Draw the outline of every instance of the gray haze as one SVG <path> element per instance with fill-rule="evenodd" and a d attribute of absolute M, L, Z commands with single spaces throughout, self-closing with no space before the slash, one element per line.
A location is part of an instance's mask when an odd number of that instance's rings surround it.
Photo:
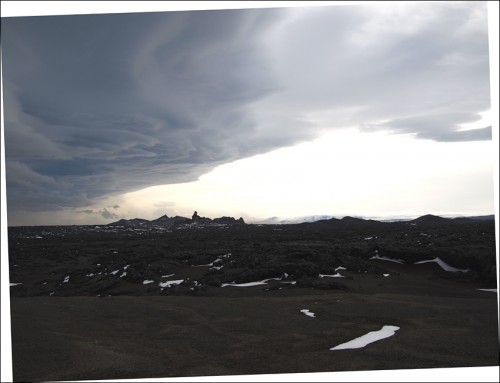
<path fill-rule="evenodd" d="M 192 181 L 217 165 L 315 138 L 327 129 L 355 126 L 365 131 L 386 130 L 396 133 L 412 133 L 416 138 L 446 142 L 491 140 L 491 126 L 464 132 L 461 125 L 479 120 L 479 112 L 490 109 L 487 21 L 485 2 L 402 4 L 383 9 L 377 6 L 363 5 L 285 9 L 262 9 L 2 18 L 2 47 L 5 124 L 7 197 L 9 217 L 19 211 L 49 211 L 90 206 L 96 198 L 135 190 L 154 185 Z M 117 218 L 114 206 L 97 211 L 104 218 Z"/>

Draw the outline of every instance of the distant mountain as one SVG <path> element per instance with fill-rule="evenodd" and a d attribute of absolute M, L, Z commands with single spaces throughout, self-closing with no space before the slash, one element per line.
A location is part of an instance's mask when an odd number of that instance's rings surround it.
<path fill-rule="evenodd" d="M 409 222 L 417 224 L 432 225 L 436 225 L 446 223 L 470 223 L 476 221 L 494 221 L 494 215 L 479 216 L 457 217 L 444 218 L 444 217 L 429 214 L 417 218 L 413 220 L 409 221 Z"/>
<path fill-rule="evenodd" d="M 229 217 L 223 216 L 225 217 L 215 218 L 213 219 L 213 223 L 220 224 L 230 225 L 237 224 L 246 224 L 241 216 L 237 221 L 234 217 Z"/>
<path fill-rule="evenodd" d="M 373 218 L 362 216 L 347 216 L 340 218 L 330 215 L 315 215 L 289 218 L 273 217 L 255 222 L 257 224 L 294 224 L 330 221 L 339 221 L 355 223 L 360 223 L 363 221 L 370 222 L 408 222 L 424 224 L 435 224 L 449 222 L 449 220 L 453 220 L 457 223 L 463 220 L 470 222 L 470 220 L 492 221 L 495 219 L 495 215 L 472 216 L 459 216 L 461 217 L 451 216 L 444 217 L 428 214 L 416 218 L 409 216 L 387 217 Z"/>
<path fill-rule="evenodd" d="M 113 222 L 107 225 L 118 226 L 134 226 L 147 225 L 151 222 L 145 219 L 135 218 L 130 220 L 124 219 L 120 219 L 119 221 Z"/>
<path fill-rule="evenodd" d="M 170 228 L 178 226 L 184 224 L 189 224 L 193 222 L 188 218 L 179 216 L 171 217 L 167 217 L 169 216 L 165 215 L 151 221 L 149 221 L 149 225 L 156 226 L 158 226 Z"/>
<path fill-rule="evenodd" d="M 283 218 L 274 216 L 266 219 L 255 222 L 255 223 L 260 224 L 294 224 L 308 222 L 314 222 L 322 220 L 327 220 L 335 217 L 334 216 L 328 215 L 314 215 L 312 216 L 307 216 L 288 218 Z"/>
<path fill-rule="evenodd" d="M 425 215 L 409 221 L 409 222 L 413 223 L 422 224 L 437 224 L 447 222 L 449 219 L 434 215 L 430 214 L 426 214 L 428 215 Z"/>
<path fill-rule="evenodd" d="M 460 217 L 444 217 L 428 214 L 416 218 L 372 219 L 360 216 L 346 216 L 339 218 L 329 215 L 318 215 L 289 218 L 272 217 L 267 219 L 255 222 L 257 224 L 303 224 L 317 222 L 330 225 L 338 224 L 357 225 L 359 224 L 364 226 L 390 222 L 406 222 L 423 225 L 435 225 L 445 223 L 466 223 L 474 220 L 481 221 L 494 221 L 495 215 L 472 216 Z M 107 224 L 114 226 L 156 226 L 168 228 L 173 228 L 185 225 L 203 226 L 226 225 L 235 225 L 246 224 L 242 217 L 238 219 L 226 216 L 212 219 L 200 216 L 195 211 L 191 218 L 179 216 L 171 217 L 165 215 L 153 220 L 149 220 L 137 218 L 131 219 L 123 219 Z"/>
<path fill-rule="evenodd" d="M 490 221 L 494 221 L 495 219 L 495 215 L 493 214 L 489 215 L 473 216 L 468 216 L 464 218 L 466 218 L 474 220 Z"/>
<path fill-rule="evenodd" d="M 113 226 L 152 226 L 170 228 L 175 228 L 188 225 L 199 226 L 209 226 L 232 225 L 245 225 L 243 218 L 236 219 L 233 217 L 222 217 L 213 219 L 199 216 L 196 210 L 191 218 L 187 218 L 182 216 L 168 217 L 166 214 L 154 220 L 149 220 L 137 218 L 126 220 L 128 219 L 121 219 L 118 221 L 107 224 Z"/>
<path fill-rule="evenodd" d="M 346 216 L 342 218 L 341 221 L 349 223 L 350 222 L 355 223 L 359 223 L 367 220 L 364 220 L 366 219 L 356 217 Z"/>

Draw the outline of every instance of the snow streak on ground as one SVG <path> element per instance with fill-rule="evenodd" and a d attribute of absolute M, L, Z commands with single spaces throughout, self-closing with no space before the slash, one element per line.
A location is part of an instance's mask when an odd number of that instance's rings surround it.
<path fill-rule="evenodd" d="M 144 280 L 143 283 L 145 285 L 150 283 L 154 283 L 154 281 L 152 280 Z"/>
<path fill-rule="evenodd" d="M 481 291 L 492 292 L 497 293 L 497 289 L 477 289 Z"/>
<path fill-rule="evenodd" d="M 192 265 L 192 267 L 213 267 L 215 263 L 222 262 L 222 259 L 221 258 L 217 258 L 216 260 L 208 264 L 202 265 Z"/>
<path fill-rule="evenodd" d="M 341 344 L 330 349 L 331 350 L 353 349 L 362 348 L 371 343 L 393 336 L 400 328 L 396 326 L 384 325 L 381 330 L 375 331 L 370 332 L 366 334 L 351 341 Z"/>
<path fill-rule="evenodd" d="M 9 287 L 16 286 L 16 285 L 20 285 L 23 283 L 9 283 Z"/>
<path fill-rule="evenodd" d="M 400 259 L 393 259 L 385 257 L 382 256 L 382 257 L 377 254 L 369 259 L 383 260 L 388 261 L 389 261 L 401 264 L 405 263 L 404 262 L 404 261 Z"/>
<path fill-rule="evenodd" d="M 319 274 L 318 278 L 329 277 L 337 278 L 340 277 L 345 277 L 339 273 L 335 273 L 337 274 L 331 275 Z"/>
<path fill-rule="evenodd" d="M 451 266 L 446 263 L 438 257 L 434 258 L 436 259 L 415 262 L 415 264 L 420 264 L 433 262 L 438 264 L 443 270 L 450 272 L 462 272 L 464 273 L 470 271 L 467 269 L 458 269 Z"/>
<path fill-rule="evenodd" d="M 183 279 L 179 279 L 181 280 L 172 280 L 161 283 L 160 281 L 159 286 L 163 288 L 172 285 L 176 285 L 181 283 L 185 280 Z"/>
<path fill-rule="evenodd" d="M 301 309 L 303 310 L 299 310 L 307 316 L 312 317 L 314 318 L 315 316 L 316 315 L 312 312 L 311 312 L 307 309 Z"/>
<path fill-rule="evenodd" d="M 222 284 L 221 287 L 231 286 L 236 287 L 249 287 L 254 286 L 267 284 L 268 281 L 273 280 L 281 280 L 281 278 L 270 278 L 260 281 L 244 283 L 239 284 L 231 283 Z"/>

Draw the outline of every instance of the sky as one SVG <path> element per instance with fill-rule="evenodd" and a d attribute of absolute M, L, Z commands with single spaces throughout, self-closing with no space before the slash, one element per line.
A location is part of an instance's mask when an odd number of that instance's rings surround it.
<path fill-rule="evenodd" d="M 271 217 L 286 218 L 313 215 L 388 217 L 416 216 L 429 213 L 443 215 L 478 215 L 494 213 L 494 173 L 497 153 L 492 138 L 492 119 L 497 110 L 491 110 L 487 7 L 485 2 L 398 3 L 267 8 L 2 18 L 2 56 L 7 214 L 8 225 L 96 224 L 137 217 L 153 219 L 164 214 L 190 216 L 196 209 L 201 216 L 215 217 L 229 215 L 255 222 Z"/>

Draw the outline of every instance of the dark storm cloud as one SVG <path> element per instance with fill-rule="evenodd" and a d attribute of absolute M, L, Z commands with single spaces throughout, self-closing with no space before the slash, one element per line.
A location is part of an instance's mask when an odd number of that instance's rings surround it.
<path fill-rule="evenodd" d="M 251 11 L 196 12 L 15 18 L 3 21 L 4 39 L 3 60 L 6 83 L 6 156 L 11 168 L 22 167 L 24 172 L 8 171 L 8 186 L 16 187 L 31 174 L 32 180 L 26 193 L 9 192 L 9 206 L 14 208 L 51 209 L 61 205 L 61 194 L 75 197 L 73 201 L 65 200 L 71 207 L 88 203 L 90 198 L 162 183 L 191 181 L 217 164 L 262 151 L 259 140 L 251 134 L 255 123 L 245 105 L 273 91 L 273 83 L 264 52 L 258 51 L 256 42 L 267 27 L 280 20 L 276 12 Z M 40 195 L 36 200 L 26 198 L 28 193 Z M 239 145 L 240 140 L 247 138 L 247 144 Z M 46 204 L 42 207 L 39 199 L 46 199 Z"/>
<path fill-rule="evenodd" d="M 487 129 L 464 132 L 460 125 L 478 118 L 478 112 L 489 109 L 489 85 L 486 7 L 482 4 L 418 4 L 383 8 L 359 6 L 294 9 L 240 10 L 11 18 L 2 20 L 2 50 L 4 86 L 8 210 L 45 210 L 89 206 L 98 197 L 113 195 L 153 185 L 191 181 L 220 164 L 313 138 L 320 129 L 354 126 L 372 130 L 381 129 L 401 133 L 414 133 L 415 137 L 443 141 L 490 139 L 492 133 Z M 104 208 L 101 216 L 113 214 Z"/>
<path fill-rule="evenodd" d="M 114 213 L 110 212 L 105 208 L 101 211 L 100 212 L 101 216 L 106 219 L 117 219 L 120 217 Z"/>
<path fill-rule="evenodd" d="M 479 115 L 458 112 L 453 113 L 434 115 L 418 116 L 394 119 L 387 122 L 375 124 L 368 124 L 363 127 L 366 130 L 375 130 L 384 129 L 401 133 L 414 133 L 417 138 L 430 139 L 441 142 L 492 140 L 492 135 L 491 126 L 475 129 L 460 129 L 459 124 L 477 121 L 480 117 Z M 452 127 L 455 129 L 443 129 L 443 127 Z"/>
<path fill-rule="evenodd" d="M 90 209 L 86 209 L 84 210 L 77 210 L 76 213 L 90 214 L 94 214 L 94 211 Z"/>
<path fill-rule="evenodd" d="M 92 210 L 94 209 L 75 210 L 73 211 L 79 214 L 95 215 L 99 215 L 105 219 L 117 219 L 120 217 L 114 213 L 110 212 L 107 208 L 102 208 L 104 209 Z M 111 208 L 116 208 L 114 207 L 113 207 Z"/>

